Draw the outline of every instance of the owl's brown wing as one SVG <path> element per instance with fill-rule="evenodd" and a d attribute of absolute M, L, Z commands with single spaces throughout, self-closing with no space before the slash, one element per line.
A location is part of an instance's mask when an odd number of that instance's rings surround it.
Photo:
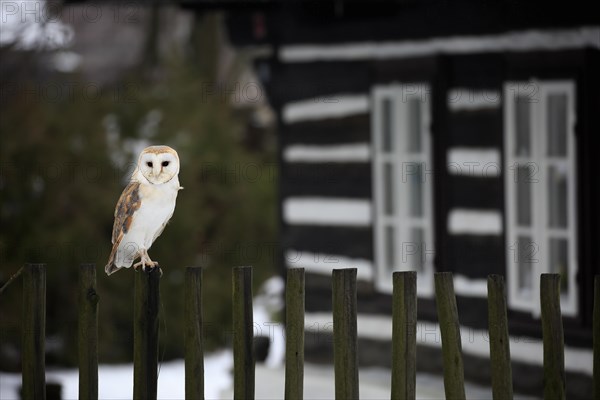
<path fill-rule="evenodd" d="M 105 268 L 107 274 L 115 273 L 118 269 L 114 264 L 114 259 L 117 250 L 124 235 L 128 232 L 133 220 L 133 214 L 141 207 L 141 200 L 139 194 L 140 182 L 130 182 L 121 194 L 116 206 L 114 216 L 115 216 L 112 234 L 112 242 L 113 246 L 108 263 Z"/>
<path fill-rule="evenodd" d="M 139 194 L 139 190 L 140 182 L 130 182 L 124 190 L 119 199 L 116 206 L 114 216 L 115 217 L 112 235 L 112 243 L 115 244 L 122 235 L 128 232 L 132 222 L 134 212 L 140 208 L 141 202 Z"/>

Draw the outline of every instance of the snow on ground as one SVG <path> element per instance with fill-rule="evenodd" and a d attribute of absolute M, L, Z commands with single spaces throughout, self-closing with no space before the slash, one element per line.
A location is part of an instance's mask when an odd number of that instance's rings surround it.
<path fill-rule="evenodd" d="M 264 336 L 269 338 L 270 342 L 268 354 L 264 364 L 269 367 L 277 367 L 283 365 L 285 357 L 285 333 L 283 324 L 280 322 L 275 322 L 273 317 L 283 309 L 283 293 L 285 285 L 283 279 L 278 276 L 274 276 L 264 282 L 253 302 L 253 318 L 255 335 Z"/>
<path fill-rule="evenodd" d="M 233 395 L 231 368 L 233 363 L 231 351 L 222 351 L 206 356 L 204 363 L 205 378 L 204 383 L 206 399 L 232 399 Z M 115 366 L 101 365 L 99 369 L 99 399 L 130 399 L 132 395 L 133 369 L 132 365 L 121 365 Z M 304 370 L 304 398 L 308 400 L 313 399 L 326 400 L 335 398 L 335 389 L 333 365 L 318 365 L 306 363 Z M 359 390 L 361 399 L 385 399 L 390 397 L 390 369 L 372 367 L 359 369 Z M 158 381 L 158 398 L 162 400 L 185 398 L 184 367 L 183 359 L 162 364 Z M 256 367 L 256 400 L 282 399 L 284 392 L 284 367 L 272 368 L 260 363 Z M 417 399 L 426 400 L 445 399 L 443 377 L 428 374 L 417 374 Z M 48 371 L 47 382 L 59 382 L 63 385 L 62 389 L 63 399 L 77 399 L 78 381 L 77 369 Z M 21 375 L 0 373 L 0 400 L 18 400 L 17 392 L 21 384 Z M 468 398 L 481 400 L 492 399 L 491 389 L 467 383 L 465 389 Z M 515 395 L 515 399 L 523 400 L 535 398 Z"/>
<path fill-rule="evenodd" d="M 319 365 L 306 363 L 304 371 L 304 400 L 326 400 L 335 398 L 334 368 L 330 365 Z M 391 371 L 385 368 L 373 367 L 359 369 L 359 397 L 363 400 L 374 400 L 389 399 L 391 391 Z M 283 399 L 284 389 L 284 368 L 270 368 L 263 365 L 256 365 L 255 399 L 261 400 Z M 442 376 L 419 373 L 416 379 L 416 398 L 422 400 L 440 400 L 445 399 L 443 380 Z M 465 383 L 466 399 L 492 400 L 491 388 L 469 383 Z M 532 400 L 536 398 L 518 395 L 514 395 L 515 400 Z M 233 397 L 233 391 L 231 389 L 223 394 L 223 399 L 229 399 Z"/>
<path fill-rule="evenodd" d="M 233 398 L 232 379 L 232 351 L 225 350 L 205 356 L 205 399 L 229 399 Z M 132 397 L 133 368 L 131 364 L 114 366 L 104 365 L 99 366 L 99 399 L 126 399 Z M 333 365 L 318 365 L 306 363 L 304 374 L 304 398 L 308 400 L 313 399 L 334 399 L 335 395 Z M 364 400 L 390 398 L 390 369 L 371 367 L 359 369 L 359 386 L 360 398 Z M 255 399 L 260 400 L 284 398 L 284 366 L 273 368 L 259 363 L 256 367 Z M 184 364 L 183 359 L 162 364 L 158 386 L 158 400 L 184 399 Z M 445 398 L 442 377 L 437 375 L 417 374 L 417 399 L 428 400 Z M 75 369 L 47 371 L 47 382 L 58 382 L 62 384 L 63 399 L 71 400 L 78 398 L 78 374 Z M 0 400 L 18 400 L 17 392 L 21 382 L 21 375 L 0 373 Z M 466 383 L 467 399 L 492 400 L 491 388 Z M 523 400 L 535 398 L 515 395 L 515 399 Z"/>
<path fill-rule="evenodd" d="M 231 350 L 223 350 L 206 356 L 204 361 L 205 375 L 205 399 L 218 399 L 222 398 L 221 394 L 232 386 L 232 379 L 231 372 L 233 365 L 233 359 Z M 105 400 L 131 398 L 133 393 L 133 364 L 123 365 L 99 365 L 99 398 Z M 169 362 L 165 362 L 161 366 L 158 381 L 158 399 L 185 399 L 185 384 L 184 363 L 183 359 Z M 47 382 L 56 382 L 62 384 L 62 399 L 78 399 L 78 371 L 74 369 L 55 370 L 47 369 Z M 21 374 L 0 373 L 0 400 L 19 400 L 18 391 L 21 385 Z"/>

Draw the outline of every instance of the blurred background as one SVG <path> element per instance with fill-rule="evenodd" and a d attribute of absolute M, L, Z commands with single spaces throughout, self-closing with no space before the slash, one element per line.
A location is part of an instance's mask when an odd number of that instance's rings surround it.
<path fill-rule="evenodd" d="M 542 273 L 560 273 L 568 398 L 587 399 L 592 391 L 592 313 L 594 276 L 600 273 L 600 211 L 594 138 L 600 127 L 600 21 L 590 5 L 580 0 L 564 5 L 510 2 L 379 0 L 243 1 L 101 2 L 78 0 L 0 0 L 0 286 L 27 262 L 48 264 L 46 350 L 49 379 L 64 383 L 63 398 L 76 394 L 78 264 L 95 263 L 98 269 L 100 389 L 104 398 L 119 398 L 122 387 L 131 384 L 133 289 L 134 271 L 124 270 L 108 278 L 103 272 L 110 250 L 114 207 L 133 170 L 141 149 L 163 143 L 179 151 L 182 187 L 173 218 L 149 254 L 162 265 L 160 348 L 162 398 L 181 398 L 184 266 L 204 267 L 204 311 L 208 398 L 231 397 L 231 268 L 240 265 L 253 265 L 257 343 L 257 397 L 275 398 L 283 396 L 283 280 L 289 267 L 306 269 L 306 398 L 333 397 L 331 269 L 357 267 L 359 356 L 362 398 L 389 398 L 391 355 L 392 272 L 414 270 L 418 276 L 417 393 L 421 398 L 443 398 L 441 339 L 435 300 L 434 272 L 452 272 L 459 311 L 468 398 L 491 398 L 487 304 L 487 275 L 505 276 L 515 392 L 539 399 L 543 388 L 543 355 L 539 280 Z M 0 296 L 0 387 L 19 386 L 22 284 L 17 279 Z"/>
<path fill-rule="evenodd" d="M 273 117 L 258 86 L 249 95 L 239 93 L 251 78 L 247 57 L 234 51 L 228 43 L 221 12 L 195 13 L 176 4 L 144 7 L 139 4 L 73 5 L 39 2 L 3 3 L 0 57 L 1 110 L 0 125 L 2 172 L 0 184 L 2 217 L 0 282 L 4 282 L 26 262 L 48 263 L 47 304 L 48 365 L 74 366 L 76 362 L 77 292 L 78 264 L 88 262 L 97 263 L 100 298 L 99 333 L 103 339 L 99 350 L 102 363 L 131 361 L 132 329 L 133 272 L 129 270 L 107 279 L 102 271 L 109 254 L 114 208 L 143 147 L 163 143 L 177 149 L 181 160 L 180 182 L 185 189 L 177 200 L 177 208 L 165 235 L 152 247 L 151 256 L 160 262 L 165 273 L 161 286 L 162 314 L 172 335 L 182 331 L 184 266 L 205 266 L 206 319 L 214 328 L 207 331 L 206 344 L 209 350 L 228 344 L 231 321 L 231 266 L 253 264 L 256 287 L 276 272 L 274 266 L 276 231 L 276 171 Z M 21 284 L 16 284 L 2 295 L 0 370 L 19 371 L 20 312 Z M 182 356 L 183 341 L 163 334 L 161 344 L 166 360 Z M 11 14 L 12 6 L 18 7 L 17 14 Z"/>

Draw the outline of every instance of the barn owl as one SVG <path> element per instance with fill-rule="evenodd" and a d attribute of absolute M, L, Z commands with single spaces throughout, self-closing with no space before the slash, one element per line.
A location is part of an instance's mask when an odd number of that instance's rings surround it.
<path fill-rule="evenodd" d="M 150 259 L 148 251 L 152 244 L 163 231 L 174 212 L 178 190 L 183 189 L 180 185 L 178 177 L 180 166 L 178 154 L 175 150 L 167 146 L 151 146 L 144 149 L 140 154 L 136 168 L 132 175 L 131 179 L 118 200 L 114 215 L 115 219 L 112 234 L 112 242 L 113 246 L 105 272 L 110 275 L 122 268 L 129 268 L 139 256 L 140 261 L 133 265 L 135 270 L 140 266 L 145 270 L 147 266 L 154 268 L 159 264 Z"/>

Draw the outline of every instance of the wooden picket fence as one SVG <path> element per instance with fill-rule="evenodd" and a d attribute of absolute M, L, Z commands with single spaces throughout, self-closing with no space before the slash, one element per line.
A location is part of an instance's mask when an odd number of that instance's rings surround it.
<path fill-rule="evenodd" d="M 334 269 L 332 277 L 334 366 L 336 399 L 359 399 L 357 344 L 357 316 L 356 269 Z M 412 272 L 394 272 L 393 277 L 393 310 L 391 399 L 416 399 L 416 343 L 417 311 L 416 274 Z M 136 274 L 134 316 L 134 399 L 157 399 L 159 289 L 160 273 L 150 271 Z M 27 264 L 24 269 L 22 360 L 23 399 L 45 399 L 45 364 L 44 360 L 46 269 L 44 264 Z M 234 399 L 253 399 L 255 358 L 253 347 L 252 267 L 235 267 L 233 271 L 233 321 Z M 558 274 L 542 274 L 541 279 L 541 308 L 544 362 L 544 399 L 558 400 L 566 398 L 563 328 L 560 307 L 560 278 Z M 452 273 L 435 273 L 435 293 L 442 343 L 445 394 L 447 399 L 465 399 L 464 375 L 458 315 Z M 96 268 L 92 263 L 80 267 L 79 294 L 79 399 L 98 399 L 97 316 L 99 298 L 96 289 Z M 204 399 L 204 386 L 202 298 L 202 268 L 188 267 L 185 271 L 185 399 Z M 503 276 L 489 275 L 488 280 L 488 298 L 492 398 L 505 400 L 513 397 L 505 287 Z M 302 399 L 304 362 L 304 269 L 289 269 L 287 273 L 286 300 L 286 353 L 284 398 L 289 399 Z M 600 276 L 595 277 L 593 334 L 594 340 L 594 399 L 600 399 Z"/>

